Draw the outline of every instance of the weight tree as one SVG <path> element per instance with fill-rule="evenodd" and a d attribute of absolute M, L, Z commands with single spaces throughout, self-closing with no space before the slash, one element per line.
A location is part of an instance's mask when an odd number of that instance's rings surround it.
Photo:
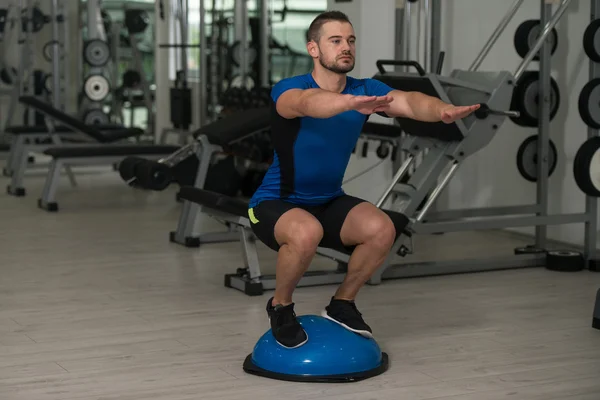
<path fill-rule="evenodd" d="M 600 0 L 591 0 L 590 17 L 590 22 L 584 33 L 583 42 L 583 47 L 589 61 L 589 82 L 582 88 L 579 99 L 579 112 L 583 121 L 587 126 L 587 139 L 578 150 L 573 163 L 573 172 L 576 184 L 586 194 L 585 207 L 589 220 L 586 224 L 585 247 L 586 254 L 591 254 L 595 251 L 597 238 L 597 199 L 600 195 L 600 185 L 597 174 L 598 164 L 597 155 L 600 148 L 600 138 L 598 134 L 600 127 L 600 120 L 598 104 L 598 91 L 600 87 Z M 590 270 L 600 271 L 600 267 L 594 260 L 590 260 Z"/>

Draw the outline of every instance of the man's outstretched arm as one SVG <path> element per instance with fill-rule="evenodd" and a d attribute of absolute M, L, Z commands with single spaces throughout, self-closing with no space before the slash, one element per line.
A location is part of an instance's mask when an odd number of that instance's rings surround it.
<path fill-rule="evenodd" d="M 392 96 L 356 96 L 348 94 L 341 94 L 320 89 L 289 89 L 280 95 L 276 103 L 276 107 L 278 114 L 284 118 L 289 119 L 306 116 L 316 118 L 328 118 L 350 110 L 355 110 L 364 113 L 369 113 L 375 108 L 389 104 L 392 100 Z"/>
<path fill-rule="evenodd" d="M 308 116 L 316 118 L 327 118 L 338 114 L 347 110 L 348 105 L 343 95 L 336 93 L 319 89 L 289 89 L 280 95 L 276 103 L 276 108 L 279 115 L 287 119 Z"/>
<path fill-rule="evenodd" d="M 457 106 L 444 102 L 438 98 L 434 97 L 418 92 L 406 92 L 398 90 L 393 90 L 388 94 L 394 99 L 390 104 L 378 110 L 379 112 L 383 112 L 390 117 L 403 117 L 426 122 L 437 122 L 441 121 L 449 123 L 467 116 L 479 108 L 478 104 L 467 106 Z"/>

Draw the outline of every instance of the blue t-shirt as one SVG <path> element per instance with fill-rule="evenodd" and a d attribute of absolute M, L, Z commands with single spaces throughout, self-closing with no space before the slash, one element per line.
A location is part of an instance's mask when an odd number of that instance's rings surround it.
<path fill-rule="evenodd" d="M 274 150 L 274 158 L 260 186 L 254 194 L 249 203 L 250 209 L 265 200 L 280 199 L 296 204 L 307 205 L 317 205 L 325 203 L 336 197 L 343 195 L 342 182 L 350 157 L 365 124 L 369 117 L 356 111 L 348 111 L 326 119 L 307 117 L 285 119 L 278 114 L 275 107 L 278 99 L 288 89 L 305 89 L 320 88 L 310 73 L 303 75 L 283 79 L 274 86 L 271 93 L 272 101 L 271 133 Z M 376 96 L 386 96 L 393 89 L 384 83 L 370 78 L 362 79 L 347 77 L 346 87 L 341 94 Z"/>

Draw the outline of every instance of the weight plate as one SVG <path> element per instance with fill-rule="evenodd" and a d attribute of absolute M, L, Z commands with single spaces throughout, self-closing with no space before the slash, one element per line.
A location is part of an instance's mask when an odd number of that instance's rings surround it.
<path fill-rule="evenodd" d="M 592 61 L 596 62 L 600 62 L 600 36 L 599 32 L 600 26 L 600 19 L 596 19 L 591 21 L 584 33 L 583 38 L 583 44 L 584 50 L 586 54 Z"/>
<path fill-rule="evenodd" d="M 514 91 L 511 102 L 511 109 L 521 112 L 519 117 L 510 117 L 510 119 L 518 125 L 529 127 L 537 127 L 539 123 L 538 117 L 539 101 L 539 71 L 526 71 L 518 81 Z M 552 76 L 550 79 L 551 86 L 550 95 L 550 120 L 553 120 L 557 113 L 560 105 L 560 94 L 558 85 Z"/>
<path fill-rule="evenodd" d="M 553 271 L 572 272 L 580 271 L 584 268 L 585 262 L 582 253 L 568 250 L 554 250 L 548 252 L 546 256 L 546 268 Z"/>
<path fill-rule="evenodd" d="M 107 64 L 110 58 L 110 50 L 109 46 L 105 41 L 97 39 L 93 39 L 86 42 L 84 46 L 84 53 L 83 55 L 85 62 L 94 67 L 101 67 Z"/>
<path fill-rule="evenodd" d="M 540 35 L 541 29 L 539 20 L 527 20 L 521 23 L 515 32 L 514 39 L 514 46 L 516 51 L 520 57 L 524 58 L 534 46 Z M 551 54 L 555 53 L 558 43 L 558 36 L 557 32 L 554 28 L 550 35 L 547 37 L 550 43 Z M 539 60 L 540 56 L 539 52 L 534 56 L 533 60 Z"/>
<path fill-rule="evenodd" d="M 141 76 L 139 72 L 134 70 L 128 70 L 124 72 L 122 79 L 122 86 L 126 88 L 133 88 L 137 86 L 141 83 Z"/>
<path fill-rule="evenodd" d="M 44 45 L 42 50 L 44 59 L 49 62 L 52 62 L 53 54 L 53 47 L 54 43 L 59 44 L 59 42 L 54 40 L 51 40 Z"/>
<path fill-rule="evenodd" d="M 127 9 L 125 12 L 125 25 L 130 33 L 133 34 L 141 33 L 146 30 L 150 22 L 149 14 L 145 10 L 135 9 Z"/>
<path fill-rule="evenodd" d="M 92 101 L 101 101 L 105 99 L 108 95 L 110 91 L 110 85 L 108 81 L 104 76 L 100 75 L 92 75 L 85 80 L 84 87 L 84 92 L 87 97 Z"/>
<path fill-rule="evenodd" d="M 53 75 L 51 74 L 47 74 L 44 78 L 44 89 L 48 95 L 53 93 L 53 88 L 54 84 L 53 79 Z"/>
<path fill-rule="evenodd" d="M 588 82 L 582 89 L 580 93 L 578 104 L 579 113 L 584 123 L 590 127 L 596 129 L 600 129 L 600 78 L 595 78 Z"/>
<path fill-rule="evenodd" d="M 229 53 L 232 61 L 234 65 L 239 67 L 241 64 L 241 52 L 242 50 L 240 41 L 236 41 L 229 49 Z M 249 46 L 247 50 L 247 66 L 251 66 L 256 60 L 258 53 L 257 49 L 255 47 Z"/>
<path fill-rule="evenodd" d="M 531 182 L 536 182 L 538 177 L 538 162 L 537 145 L 538 135 L 532 135 L 523 141 L 523 142 L 519 147 L 517 154 L 517 168 L 522 177 Z M 557 162 L 557 150 L 552 140 L 549 141 L 548 168 L 548 176 L 550 177 L 556 168 Z"/>
<path fill-rule="evenodd" d="M 531 245 L 528 245 L 524 247 L 518 247 L 514 249 L 514 254 L 516 255 L 529 254 L 539 254 L 546 253 L 546 249 L 536 247 Z"/>
<path fill-rule="evenodd" d="M 581 191 L 587 195 L 594 197 L 600 197 L 600 137 L 596 136 L 585 141 L 580 147 L 577 152 L 573 162 L 573 168 L 574 180 Z"/>
<path fill-rule="evenodd" d="M 85 113 L 84 118 L 84 123 L 87 125 L 107 125 L 111 122 L 109 116 L 100 109 L 90 109 Z"/>

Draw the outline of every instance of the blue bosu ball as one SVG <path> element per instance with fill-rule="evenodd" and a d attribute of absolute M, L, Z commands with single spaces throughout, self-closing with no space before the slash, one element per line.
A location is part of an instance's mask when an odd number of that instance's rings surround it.
<path fill-rule="evenodd" d="M 382 352 L 374 339 L 366 338 L 345 328 L 338 324 L 321 316 L 309 315 L 297 317 L 307 334 L 309 340 L 300 347 L 292 349 L 287 348 L 277 343 L 270 329 L 258 340 L 251 354 L 246 357 L 243 367 L 246 372 L 275 379 L 309 382 L 344 382 L 357 381 L 378 375 L 388 370 L 388 357 L 386 353 Z"/>

